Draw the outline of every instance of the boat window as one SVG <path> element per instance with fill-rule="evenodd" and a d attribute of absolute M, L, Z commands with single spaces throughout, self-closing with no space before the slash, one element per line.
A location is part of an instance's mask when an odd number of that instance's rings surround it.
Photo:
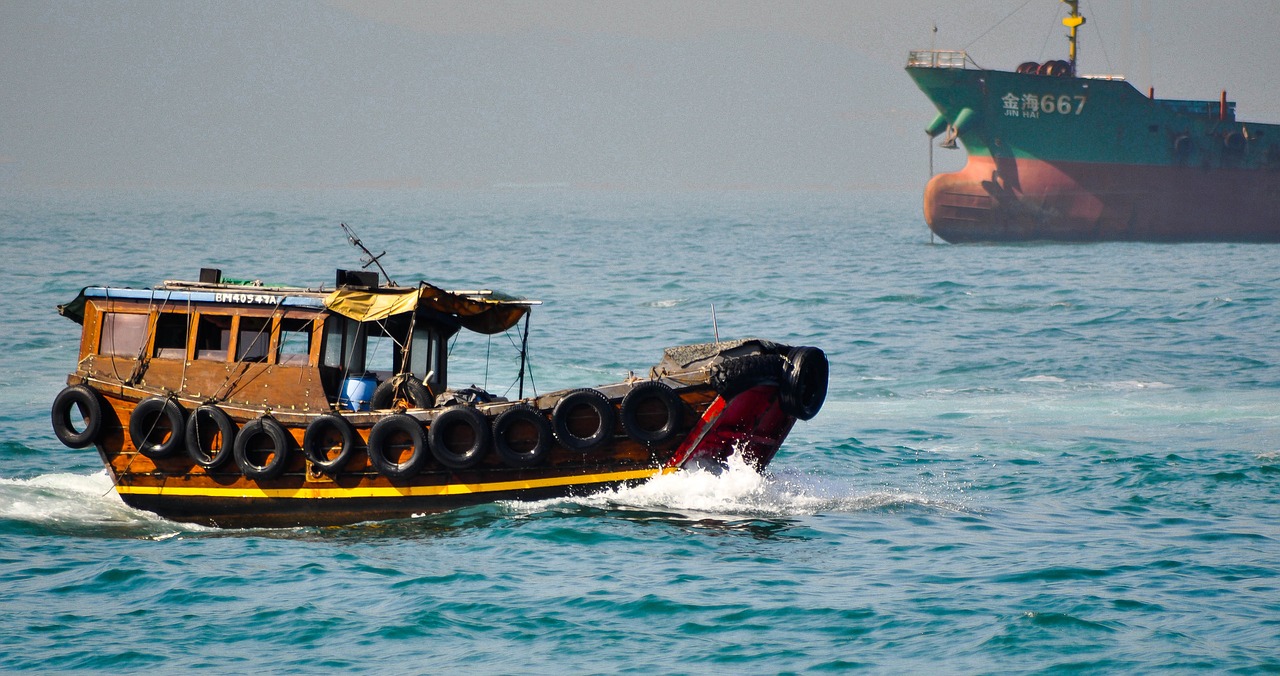
<path fill-rule="evenodd" d="M 162 359 L 171 359 L 184 360 L 186 356 L 187 339 L 190 316 L 184 313 L 161 312 L 158 316 L 156 324 L 156 330 L 153 356 Z"/>
<path fill-rule="evenodd" d="M 240 317 L 236 355 L 236 361 L 257 362 L 266 361 L 270 339 L 270 319 L 262 317 Z"/>
<path fill-rule="evenodd" d="M 312 321 L 304 319 L 290 318 L 283 318 L 280 323 L 280 330 L 279 345 L 277 355 L 277 363 L 284 365 L 305 365 L 309 363 Z"/>
<path fill-rule="evenodd" d="M 142 356 L 142 350 L 146 341 L 147 326 L 149 317 L 145 314 L 116 313 L 110 312 L 104 314 L 102 320 L 99 354 L 135 358 Z"/>
<path fill-rule="evenodd" d="M 428 374 L 435 370 L 433 355 L 434 336 L 429 327 L 420 325 L 414 328 L 410 349 L 410 370 L 416 377 L 425 382 L 435 378 L 428 378 Z"/>
<path fill-rule="evenodd" d="M 325 318 L 325 340 L 322 365 L 341 369 L 353 374 L 362 374 L 365 368 L 364 361 L 365 352 L 362 341 L 361 324 L 336 315 L 331 315 Z"/>
<path fill-rule="evenodd" d="M 395 343 L 392 338 L 384 335 L 371 335 L 367 337 L 364 365 L 364 370 L 377 372 L 381 376 L 389 376 L 397 371 L 394 361 L 396 354 Z"/>
<path fill-rule="evenodd" d="M 342 364 L 344 326 L 346 320 L 337 316 L 330 316 L 325 319 L 324 338 L 324 346 L 322 354 L 322 365 L 331 367 L 340 368 Z"/>
<path fill-rule="evenodd" d="M 225 361 L 228 355 L 228 348 L 230 340 L 232 318 L 228 316 L 208 315 L 201 315 L 198 319 L 196 341 L 196 359 L 207 360 L 220 360 Z"/>

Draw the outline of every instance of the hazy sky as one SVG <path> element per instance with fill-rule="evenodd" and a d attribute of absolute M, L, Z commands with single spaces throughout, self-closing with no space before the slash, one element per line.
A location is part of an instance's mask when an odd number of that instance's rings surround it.
<path fill-rule="evenodd" d="M 1062 3 L 1055 0 L 628 1 L 465 2 L 374 0 L 209 2 L 0 0 L 0 186 L 212 188 L 390 186 L 457 188 L 544 184 L 633 189 L 843 189 L 867 186 L 914 187 L 927 176 L 928 147 L 922 130 L 935 112 L 903 71 L 908 49 L 930 47 L 964 49 L 985 68 L 1065 56 Z M 1083 72 L 1125 73 L 1140 90 L 1154 85 L 1159 97 L 1214 99 L 1226 87 L 1241 119 L 1280 123 L 1280 3 L 1275 0 L 1084 0 Z"/>

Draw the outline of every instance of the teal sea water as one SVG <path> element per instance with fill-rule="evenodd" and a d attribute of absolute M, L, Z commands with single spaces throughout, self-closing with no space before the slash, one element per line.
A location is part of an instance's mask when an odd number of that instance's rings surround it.
<path fill-rule="evenodd" d="M 223 194 L 44 193 L 7 195 L 0 203 L 0 234 L 6 247 L 0 317 L 0 671 L 479 673 L 1008 673 L 1280 673 L 1280 279 L 1273 245 L 933 245 L 920 217 L 919 193 L 630 195 L 547 189 L 455 194 L 420 192 L 266 192 Z M 832 364 L 830 396 L 820 416 L 796 429 L 764 476 L 745 469 L 669 476 L 637 488 L 572 500 L 494 504 L 412 519 L 336 528 L 221 530 L 179 525 L 122 505 L 92 452 L 62 448 L 50 431 L 48 407 L 75 361 L 79 327 L 55 313 L 85 284 L 145 285 L 219 266 L 228 276 L 286 283 L 330 283 L 334 268 L 359 265 L 337 224 L 352 224 L 401 283 L 424 278 L 453 288 L 489 287 L 545 301 L 531 319 L 533 380 L 539 391 L 611 381 L 656 362 L 665 346 L 711 339 L 713 304 L 721 337 L 753 335 L 826 349 Z M 502 391 L 514 380 L 512 341 L 471 336 L 456 344 L 452 377 Z"/>

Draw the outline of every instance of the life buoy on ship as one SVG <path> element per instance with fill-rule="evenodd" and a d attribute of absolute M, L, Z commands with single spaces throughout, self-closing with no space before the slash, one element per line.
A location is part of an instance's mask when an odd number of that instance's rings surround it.
<path fill-rule="evenodd" d="M 1232 152 L 1242 152 L 1245 148 L 1247 139 L 1245 135 L 1238 131 L 1230 131 L 1225 134 L 1223 138 L 1224 145 L 1227 151 Z"/>
<path fill-rule="evenodd" d="M 829 364 L 824 352 L 817 347 L 796 347 L 789 352 L 787 358 L 788 366 L 786 374 L 786 381 L 781 390 L 781 404 L 783 411 L 801 420 L 809 420 L 816 416 L 824 403 L 828 388 Z"/>
<path fill-rule="evenodd" d="M 345 465 L 356 448 L 358 436 L 353 425 L 344 417 L 330 413 L 321 415 L 309 423 L 304 433 L 302 449 L 304 454 L 315 470 L 325 473 L 333 473 L 341 470 Z M 336 447 L 337 453 L 332 452 Z"/>
<path fill-rule="evenodd" d="M 129 425 L 130 439 L 139 452 L 150 458 L 157 459 L 171 455 L 185 444 L 185 411 L 175 400 L 161 397 L 151 397 L 140 401 L 131 414 Z"/>
<path fill-rule="evenodd" d="M 1050 60 L 1040 65 L 1037 70 L 1037 74 L 1045 76 L 1056 77 L 1068 76 L 1072 70 L 1069 62 L 1061 60 Z"/>
<path fill-rule="evenodd" d="M 1175 155 L 1180 158 L 1185 158 L 1189 157 L 1195 148 L 1195 144 L 1188 134 L 1181 134 L 1175 138 L 1173 143 Z"/>
<path fill-rule="evenodd" d="M 290 436 L 281 423 L 273 418 L 262 416 L 246 423 L 236 436 L 234 444 L 234 455 L 238 465 L 246 478 L 257 480 L 266 480 L 275 478 L 281 475 L 285 469 L 288 456 Z"/>
<path fill-rule="evenodd" d="M 494 448 L 500 458 L 508 465 L 521 468 L 536 466 L 547 456 L 553 443 L 553 434 L 550 423 L 538 409 L 526 404 L 520 404 L 504 411 L 495 418 L 492 428 Z"/>
<path fill-rule="evenodd" d="M 635 386 L 623 397 L 620 408 L 620 417 L 624 429 L 631 438 L 638 442 L 648 445 L 655 445 L 667 442 L 678 434 L 683 423 L 684 406 L 679 396 L 666 384 L 656 380 L 643 382 Z"/>
<path fill-rule="evenodd" d="M 185 446 L 188 454 L 196 464 L 206 469 L 215 469 L 227 462 L 234 454 L 234 444 L 237 431 L 236 425 L 223 410 L 214 405 L 202 405 L 192 412 L 187 421 L 185 431 Z"/>
<path fill-rule="evenodd" d="M 462 404 L 446 409 L 432 421 L 428 433 L 429 446 L 432 454 L 440 464 L 448 468 L 458 470 L 467 469 L 479 463 L 491 444 L 492 436 L 490 425 L 484 414 L 474 408 Z"/>
<path fill-rule="evenodd" d="M 434 398 L 421 380 L 411 375 L 397 375 L 383 382 L 376 387 L 370 401 L 371 408 L 375 410 L 383 410 L 391 408 L 399 402 L 407 402 L 415 408 L 429 408 L 434 405 Z"/>
<path fill-rule="evenodd" d="M 427 435 L 420 421 L 407 414 L 398 413 L 381 418 L 371 429 L 368 440 L 368 453 L 370 462 L 378 473 L 391 479 L 402 479 L 414 476 L 421 470 L 428 458 Z"/>
<path fill-rule="evenodd" d="M 555 438 L 563 446 L 571 451 L 585 452 L 596 448 L 612 437 L 617 424 L 615 408 L 603 393 L 593 389 L 579 389 L 568 394 L 554 406 L 552 416 L 552 427 Z"/>
<path fill-rule="evenodd" d="M 65 387 L 55 398 L 51 408 L 52 426 L 56 436 L 64 445 L 75 449 L 84 448 L 97 442 L 102 429 L 103 404 L 96 391 L 84 384 Z M 74 409 L 83 421 L 83 429 L 77 431 L 72 419 Z"/>

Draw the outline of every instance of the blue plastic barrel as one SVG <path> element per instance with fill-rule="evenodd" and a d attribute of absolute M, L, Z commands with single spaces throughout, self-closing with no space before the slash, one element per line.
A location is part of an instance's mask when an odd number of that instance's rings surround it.
<path fill-rule="evenodd" d="M 378 383 L 375 376 L 367 374 L 359 377 L 352 376 L 345 378 L 343 382 L 339 405 L 353 411 L 367 411 L 371 410 L 370 402 Z"/>

